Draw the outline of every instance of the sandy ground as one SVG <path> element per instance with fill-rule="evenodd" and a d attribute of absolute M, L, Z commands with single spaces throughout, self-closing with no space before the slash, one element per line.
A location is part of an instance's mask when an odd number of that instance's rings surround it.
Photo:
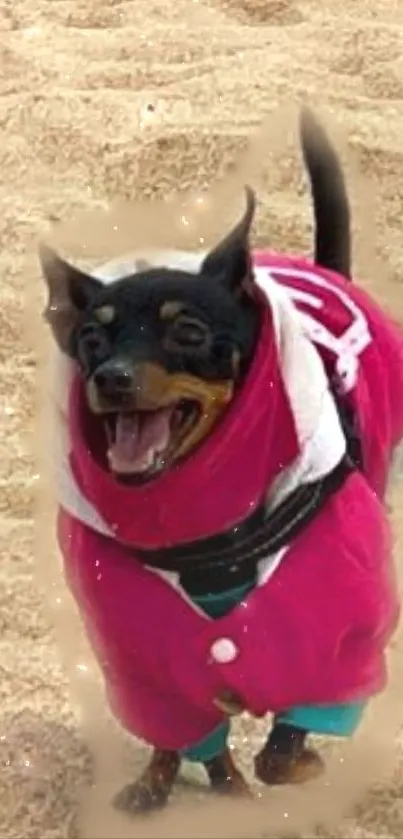
<path fill-rule="evenodd" d="M 0 0 L 0 264 L 2 285 L 0 315 L 1 434 L 0 569 L 0 836 L 4 839 L 77 836 L 77 801 L 93 769 L 74 705 L 69 699 L 59 648 L 34 572 L 33 515 L 38 476 L 25 433 L 35 414 L 35 355 L 25 338 L 23 312 L 29 289 L 40 290 L 34 247 L 50 222 L 71 217 L 74 212 L 102 206 L 112 198 L 162 197 L 176 190 L 212 184 L 234 160 L 257 125 L 278 106 L 306 97 L 334 117 L 346 141 L 346 159 L 357 204 L 356 177 L 367 177 L 376 214 L 376 239 L 362 206 L 356 223 L 366 281 L 386 306 L 403 313 L 402 177 L 403 145 L 403 2 L 394 0 L 165 0 Z M 337 829 L 339 836 L 396 837 L 403 836 L 403 742 L 398 736 L 399 686 L 395 675 L 395 693 L 379 707 L 376 729 L 365 728 L 355 769 L 334 777 L 327 800 L 337 807 L 350 791 L 357 808 Z M 296 134 L 291 137 L 291 151 L 268 148 L 256 230 L 257 239 L 283 249 L 306 249 L 310 207 L 302 193 Z M 275 808 L 286 820 L 291 807 L 296 818 L 288 835 L 312 835 L 314 821 L 326 822 L 326 812 L 314 808 L 325 792 L 324 787 L 283 807 L 283 799 L 273 794 L 263 801 L 258 820 L 234 821 L 229 811 L 208 821 L 190 815 L 179 830 L 162 821 L 155 835 L 268 836 Z M 255 727 L 246 719 L 236 729 L 235 744 L 248 761 L 256 747 Z M 59 635 L 70 638 L 70 665 L 77 663 L 81 641 L 66 616 L 59 626 Z M 124 836 L 105 816 L 103 827 L 85 827 L 86 836 Z M 126 742 L 122 750 L 132 769 L 143 753 Z M 49 568 L 48 594 L 55 557 L 43 549 L 42 568 Z M 105 801 L 99 785 L 93 794 L 92 811 L 101 811 Z M 110 729 L 92 721 L 98 744 Z M 399 488 L 393 498 L 395 510 L 403 503 Z M 197 798 L 195 791 L 183 790 L 187 802 Z M 92 701 L 91 689 L 86 689 L 87 711 Z M 137 827 L 132 835 L 146 836 L 146 829 Z M 382 737 L 389 764 L 381 757 Z M 284 122 L 284 138 L 291 130 Z"/>

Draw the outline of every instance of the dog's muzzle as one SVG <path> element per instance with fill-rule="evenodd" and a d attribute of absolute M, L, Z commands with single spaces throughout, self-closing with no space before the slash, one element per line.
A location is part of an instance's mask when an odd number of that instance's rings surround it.
<path fill-rule="evenodd" d="M 111 421 L 112 416 L 116 416 L 116 434 L 108 432 L 108 438 L 112 444 L 111 452 L 118 450 L 112 446 L 118 440 L 120 455 L 112 459 L 112 471 L 129 473 L 130 467 L 128 452 L 130 452 L 134 472 L 146 473 L 151 466 L 161 469 L 188 453 L 205 438 L 232 398 L 234 390 L 234 381 L 206 381 L 182 372 L 170 373 L 158 364 L 147 362 L 132 364 L 123 358 L 108 360 L 99 366 L 88 381 L 86 389 L 88 404 L 93 413 L 104 416 Z M 154 442 L 152 456 L 148 457 L 146 442 L 152 438 Z M 142 459 L 135 458 L 135 437 L 139 443 Z M 123 463 L 122 452 L 125 452 L 127 463 Z M 127 440 L 131 434 L 132 446 Z"/>

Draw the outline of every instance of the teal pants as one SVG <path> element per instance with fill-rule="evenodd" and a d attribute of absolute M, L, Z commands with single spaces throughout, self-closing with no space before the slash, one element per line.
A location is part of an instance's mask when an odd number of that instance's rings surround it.
<path fill-rule="evenodd" d="M 346 737 L 351 736 L 359 725 L 366 706 L 366 701 L 345 704 L 312 706 L 298 706 L 276 716 L 276 722 L 287 724 L 306 730 L 315 734 Z M 219 726 L 201 741 L 185 749 L 181 753 L 186 760 L 197 762 L 207 762 L 222 753 L 226 747 L 230 726 L 226 721 Z M 193 601 L 211 617 L 215 618 L 220 617 L 240 602 L 253 586 L 249 585 L 216 595 L 208 595 L 201 597 L 192 597 Z"/>

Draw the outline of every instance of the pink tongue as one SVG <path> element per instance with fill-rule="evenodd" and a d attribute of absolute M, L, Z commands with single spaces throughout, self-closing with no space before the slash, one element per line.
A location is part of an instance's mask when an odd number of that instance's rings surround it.
<path fill-rule="evenodd" d="M 116 433 L 115 440 L 110 446 L 108 453 L 108 458 L 110 466 L 115 472 L 133 473 L 146 470 L 151 467 L 157 454 L 163 452 L 167 447 L 170 439 L 172 408 L 166 408 L 142 415 L 136 414 L 119 414 L 116 421 Z"/>

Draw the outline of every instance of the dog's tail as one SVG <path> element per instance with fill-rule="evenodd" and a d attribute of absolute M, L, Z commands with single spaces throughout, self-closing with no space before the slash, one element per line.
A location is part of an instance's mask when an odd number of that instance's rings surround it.
<path fill-rule="evenodd" d="M 351 280 L 351 247 L 350 206 L 343 173 L 338 156 L 325 131 L 308 108 L 303 107 L 300 119 L 300 130 L 303 156 L 309 177 L 315 217 L 315 262 L 319 265 L 337 272 Z"/>

